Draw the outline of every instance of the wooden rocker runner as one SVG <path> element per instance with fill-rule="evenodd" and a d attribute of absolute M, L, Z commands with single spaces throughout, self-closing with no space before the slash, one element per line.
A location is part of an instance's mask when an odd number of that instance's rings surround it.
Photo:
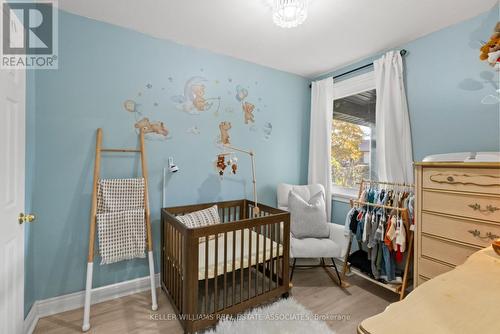
<path fill-rule="evenodd" d="M 101 155 L 103 152 L 110 153 L 139 153 L 141 158 L 141 165 L 143 181 L 144 199 L 143 207 L 144 213 L 145 232 L 148 254 L 150 277 L 152 305 L 152 310 L 158 309 L 155 284 L 152 235 L 150 221 L 150 212 L 148 196 L 148 178 L 144 137 L 144 131 L 141 129 L 139 137 L 140 141 L 140 148 L 136 149 L 102 148 L 102 129 L 97 129 L 96 142 L 95 162 L 93 184 L 92 202 L 91 206 L 89 244 L 87 269 L 83 324 L 81 329 L 87 332 L 90 328 L 90 310 L 93 274 L 94 250 L 95 238 L 97 222 L 98 206 L 98 189 L 100 181 L 100 169 Z"/>

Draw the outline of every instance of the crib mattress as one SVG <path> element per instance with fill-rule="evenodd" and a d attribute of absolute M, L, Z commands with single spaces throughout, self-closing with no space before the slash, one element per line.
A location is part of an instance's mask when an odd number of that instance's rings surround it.
<path fill-rule="evenodd" d="M 248 268 L 249 263 L 253 266 L 257 263 L 263 263 L 271 259 L 271 248 L 273 258 L 283 255 L 283 247 L 274 241 L 251 230 L 251 254 L 249 254 L 249 247 L 250 231 L 246 228 L 243 233 L 244 234 L 243 243 L 243 256 L 241 256 L 241 230 L 235 232 L 235 246 L 234 270 Z M 217 265 L 215 262 L 215 238 L 208 241 L 208 278 L 215 278 L 215 270 L 217 267 L 217 275 L 223 275 L 224 271 L 224 233 L 218 236 L 218 253 Z M 207 247 L 207 242 L 199 243 L 199 264 L 198 279 L 203 281 L 206 277 L 206 270 L 205 266 L 206 260 L 205 250 Z M 226 273 L 232 272 L 233 268 L 233 233 L 227 233 L 227 256 Z M 259 246 L 257 255 L 257 237 L 259 237 Z M 264 242 L 265 244 L 265 254 L 264 251 Z"/>

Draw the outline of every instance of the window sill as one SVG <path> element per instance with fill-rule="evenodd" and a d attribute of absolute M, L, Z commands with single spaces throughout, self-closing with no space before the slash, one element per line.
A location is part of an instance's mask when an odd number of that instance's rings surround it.
<path fill-rule="evenodd" d="M 333 185 L 332 186 L 332 200 L 340 202 L 349 203 L 351 199 L 352 200 L 357 198 L 358 190 L 353 188 L 347 188 L 339 186 Z"/>

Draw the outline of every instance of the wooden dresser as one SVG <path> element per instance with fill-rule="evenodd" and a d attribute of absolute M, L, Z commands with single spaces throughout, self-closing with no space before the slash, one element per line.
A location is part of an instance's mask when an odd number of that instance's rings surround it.
<path fill-rule="evenodd" d="M 414 281 L 415 287 L 436 276 L 449 271 L 466 260 L 473 253 L 482 248 L 489 246 L 492 240 L 500 237 L 500 163 L 432 163 L 416 163 L 416 238 L 414 264 Z"/>

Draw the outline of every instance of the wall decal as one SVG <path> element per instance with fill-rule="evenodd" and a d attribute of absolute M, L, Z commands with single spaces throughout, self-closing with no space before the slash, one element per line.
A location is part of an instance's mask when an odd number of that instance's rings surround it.
<path fill-rule="evenodd" d="M 264 137 L 266 140 L 270 139 L 272 132 L 272 124 L 268 122 L 266 122 L 263 127 Z"/>
<path fill-rule="evenodd" d="M 261 85 L 258 81 L 236 84 L 231 76 L 224 79 L 206 77 L 202 75 L 195 75 L 187 78 L 181 86 L 182 94 L 175 94 L 175 87 L 179 88 L 178 83 L 171 85 L 174 81 L 174 76 L 167 76 L 164 81 L 154 85 L 148 80 L 140 86 L 144 87 L 138 90 L 137 97 L 125 100 L 122 106 L 127 112 L 134 114 L 134 127 L 136 131 L 143 126 L 147 127 L 146 140 L 163 140 L 172 139 L 171 130 L 179 125 L 170 123 L 168 128 L 161 117 L 169 110 L 164 108 L 172 107 L 187 114 L 200 116 L 209 112 L 214 118 L 225 117 L 224 121 L 217 121 L 219 128 L 219 133 L 214 139 L 214 143 L 218 148 L 231 143 L 228 131 L 231 127 L 231 122 L 239 113 L 243 114 L 243 124 L 247 125 L 250 132 L 266 140 L 271 138 L 273 129 L 271 122 L 257 122 L 256 113 L 262 114 L 266 111 L 263 97 L 253 97 L 257 103 L 255 104 L 249 101 L 251 90 L 247 85 Z M 197 136 L 201 135 L 201 131 L 197 124 L 184 126 L 186 134 Z M 210 118 L 205 118 L 203 122 L 210 122 Z M 222 93 L 223 97 L 217 95 Z"/>
<path fill-rule="evenodd" d="M 194 125 L 194 126 L 187 129 L 186 132 L 190 134 L 197 135 L 199 135 L 201 132 L 197 125 Z"/>
<path fill-rule="evenodd" d="M 154 134 L 162 136 L 166 138 L 168 138 L 169 131 L 168 130 L 164 124 L 164 123 L 160 121 L 157 121 L 151 122 L 146 116 L 135 123 L 134 127 L 139 131 L 140 128 L 144 129 L 144 133 L 147 134 Z"/>
<path fill-rule="evenodd" d="M 205 84 L 208 80 L 202 77 L 196 76 L 189 79 L 186 83 L 184 87 L 184 94 L 180 95 L 172 96 L 172 102 L 176 103 L 176 107 L 180 110 L 190 114 L 197 115 L 203 112 L 211 109 L 215 103 L 217 104 L 215 112 L 217 112 L 220 107 L 220 97 L 215 97 L 209 98 L 205 97 Z"/>
<path fill-rule="evenodd" d="M 124 107 L 126 111 L 131 112 L 137 112 L 136 108 L 137 106 L 136 102 L 132 100 L 125 100 L 123 104 Z"/>
<path fill-rule="evenodd" d="M 248 95 L 248 90 L 244 88 L 239 85 L 236 88 L 236 99 L 240 102 L 244 101 L 245 99 Z"/>
<path fill-rule="evenodd" d="M 248 124 L 249 122 L 253 123 L 255 122 L 253 112 L 255 108 L 256 107 L 252 104 L 248 102 L 244 102 L 242 105 L 242 107 L 244 114 L 244 120 L 245 124 Z"/>
<path fill-rule="evenodd" d="M 228 132 L 231 128 L 232 127 L 230 122 L 224 121 L 219 124 L 220 134 L 220 140 L 222 144 L 230 144 L 229 138 L 230 140 L 229 132 Z"/>

